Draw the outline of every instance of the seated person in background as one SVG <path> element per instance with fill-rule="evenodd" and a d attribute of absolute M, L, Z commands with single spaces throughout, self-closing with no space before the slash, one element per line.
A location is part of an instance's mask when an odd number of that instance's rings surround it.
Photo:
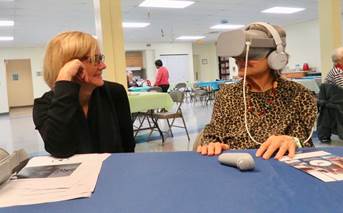
<path fill-rule="evenodd" d="M 127 83 L 128 87 L 137 87 L 137 82 L 133 80 L 133 73 L 131 71 L 127 71 Z"/>
<path fill-rule="evenodd" d="M 335 49 L 333 54 L 332 55 L 333 68 L 330 70 L 325 80 L 325 83 L 336 85 L 343 88 L 343 47 L 338 47 L 340 48 Z"/>
<path fill-rule="evenodd" d="M 135 145 L 128 98 L 124 87 L 117 83 L 104 81 L 101 75 L 106 66 L 104 62 L 104 57 L 101 53 L 97 41 L 89 34 L 73 31 L 75 32 L 65 32 L 58 35 L 51 40 L 47 47 L 44 60 L 44 78 L 51 90 L 45 94 L 40 98 L 35 99 L 33 110 L 33 121 L 45 144 L 45 149 L 52 155 L 56 157 L 68 157 L 75 154 L 88 153 L 103 153 L 126 152 L 133 152 Z"/>
<path fill-rule="evenodd" d="M 266 23 L 250 24 L 245 30 L 244 33 L 252 36 L 257 35 L 267 40 L 271 40 L 272 46 L 268 48 L 254 47 L 250 47 L 248 59 L 246 62 L 246 54 L 247 50 L 235 58 L 239 68 L 239 76 L 243 78 L 246 67 L 246 85 L 243 80 L 237 83 L 226 85 L 217 93 L 212 116 L 210 124 L 205 127 L 197 151 L 204 155 L 213 155 L 218 154 L 227 149 L 257 149 L 256 156 L 268 159 L 277 151 L 275 158 L 279 159 L 287 153 L 290 157 L 294 156 L 297 147 L 309 147 L 313 146 L 310 137 L 317 113 L 317 109 L 314 97 L 310 91 L 301 85 L 295 82 L 286 80 L 280 77 L 280 70 L 288 63 L 288 54 L 284 52 L 286 37 L 286 32 L 279 27 L 268 25 L 269 29 L 265 27 Z M 282 54 L 284 58 L 282 67 L 276 68 L 273 57 L 275 53 Z M 273 34 L 279 36 L 276 38 L 271 34 L 270 30 L 274 30 Z M 243 97 L 243 86 L 244 86 L 246 97 Z M 227 48 L 230 48 L 230 44 L 226 44 Z M 276 48 L 281 52 L 276 53 Z M 246 105 L 243 103 L 246 99 Z M 276 44 L 279 43 L 278 48 Z"/>
<path fill-rule="evenodd" d="M 320 85 L 320 90 L 317 103 L 318 103 L 319 114 L 317 122 L 317 131 L 319 140 L 323 143 L 330 143 L 332 134 L 338 135 L 339 138 L 343 140 L 343 87 L 334 84 L 324 83 Z"/>

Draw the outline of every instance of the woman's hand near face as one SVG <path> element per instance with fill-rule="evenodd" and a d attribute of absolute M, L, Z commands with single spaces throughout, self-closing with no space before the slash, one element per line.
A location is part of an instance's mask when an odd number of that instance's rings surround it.
<path fill-rule="evenodd" d="M 278 160 L 280 160 L 288 151 L 288 156 L 292 158 L 294 157 L 297 147 L 295 143 L 293 138 L 290 136 L 285 135 L 282 135 L 278 136 L 270 136 L 260 147 L 257 151 L 256 154 L 257 157 L 262 157 L 265 159 L 269 159 L 277 149 L 278 151 L 274 158 Z"/>
<path fill-rule="evenodd" d="M 85 66 L 84 65 L 81 61 L 77 59 L 73 59 L 65 64 L 60 70 L 59 74 L 56 80 L 57 81 L 65 80 L 67 81 L 84 82 L 88 80 L 87 77 L 85 70 Z"/>
<path fill-rule="evenodd" d="M 227 150 L 229 149 L 229 145 L 227 144 L 216 142 L 214 143 L 212 142 L 206 145 L 199 145 L 197 148 L 197 152 L 202 154 L 203 155 L 211 156 L 216 155 L 218 155 L 223 152 L 221 151 Z"/>

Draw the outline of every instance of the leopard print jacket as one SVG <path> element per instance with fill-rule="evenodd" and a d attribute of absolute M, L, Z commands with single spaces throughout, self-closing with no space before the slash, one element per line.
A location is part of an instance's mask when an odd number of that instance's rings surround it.
<path fill-rule="evenodd" d="M 251 134 L 255 140 L 261 143 L 265 142 L 270 135 L 287 135 L 299 138 L 304 147 L 310 147 L 314 145 L 311 140 L 304 142 L 308 137 L 316 120 L 317 112 L 316 101 L 312 92 L 296 82 L 290 81 L 281 78 L 277 78 L 277 87 L 264 92 L 247 92 L 247 100 L 250 104 L 250 109 L 247 113 L 248 126 Z M 244 120 L 244 110 L 242 86 L 242 81 L 238 83 L 226 85 L 217 93 L 212 116 L 210 123 L 204 129 L 200 143 L 204 145 L 213 142 L 222 142 L 230 145 L 230 149 L 257 149 L 260 145 L 252 141 L 246 132 Z"/>

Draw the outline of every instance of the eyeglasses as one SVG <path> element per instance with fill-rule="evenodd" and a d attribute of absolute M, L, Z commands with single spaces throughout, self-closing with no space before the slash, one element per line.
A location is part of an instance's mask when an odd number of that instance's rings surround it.
<path fill-rule="evenodd" d="M 94 57 L 89 56 L 85 56 L 80 59 L 82 61 L 86 61 L 87 59 L 89 63 L 93 63 L 97 65 L 98 65 L 105 62 L 105 56 L 102 54 L 98 54 L 100 55 L 94 55 Z"/>

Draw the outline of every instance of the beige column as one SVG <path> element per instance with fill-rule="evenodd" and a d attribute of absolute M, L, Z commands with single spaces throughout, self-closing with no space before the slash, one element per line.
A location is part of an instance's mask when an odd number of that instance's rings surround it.
<path fill-rule="evenodd" d="M 321 66 L 320 70 L 322 73 L 322 82 L 328 73 L 332 66 L 331 56 L 334 49 L 342 45 L 341 42 L 341 0 L 319 0 L 319 16 L 320 38 L 320 46 L 321 62 Z"/>
<path fill-rule="evenodd" d="M 124 38 L 122 24 L 122 20 L 121 7 L 120 0 L 93 0 L 94 4 L 96 24 L 96 34 L 102 49 L 102 51 L 105 56 L 105 61 L 107 66 L 106 70 L 103 75 L 105 80 L 112 81 L 123 84 L 127 88 L 126 73 L 126 66 L 124 44 Z"/>

